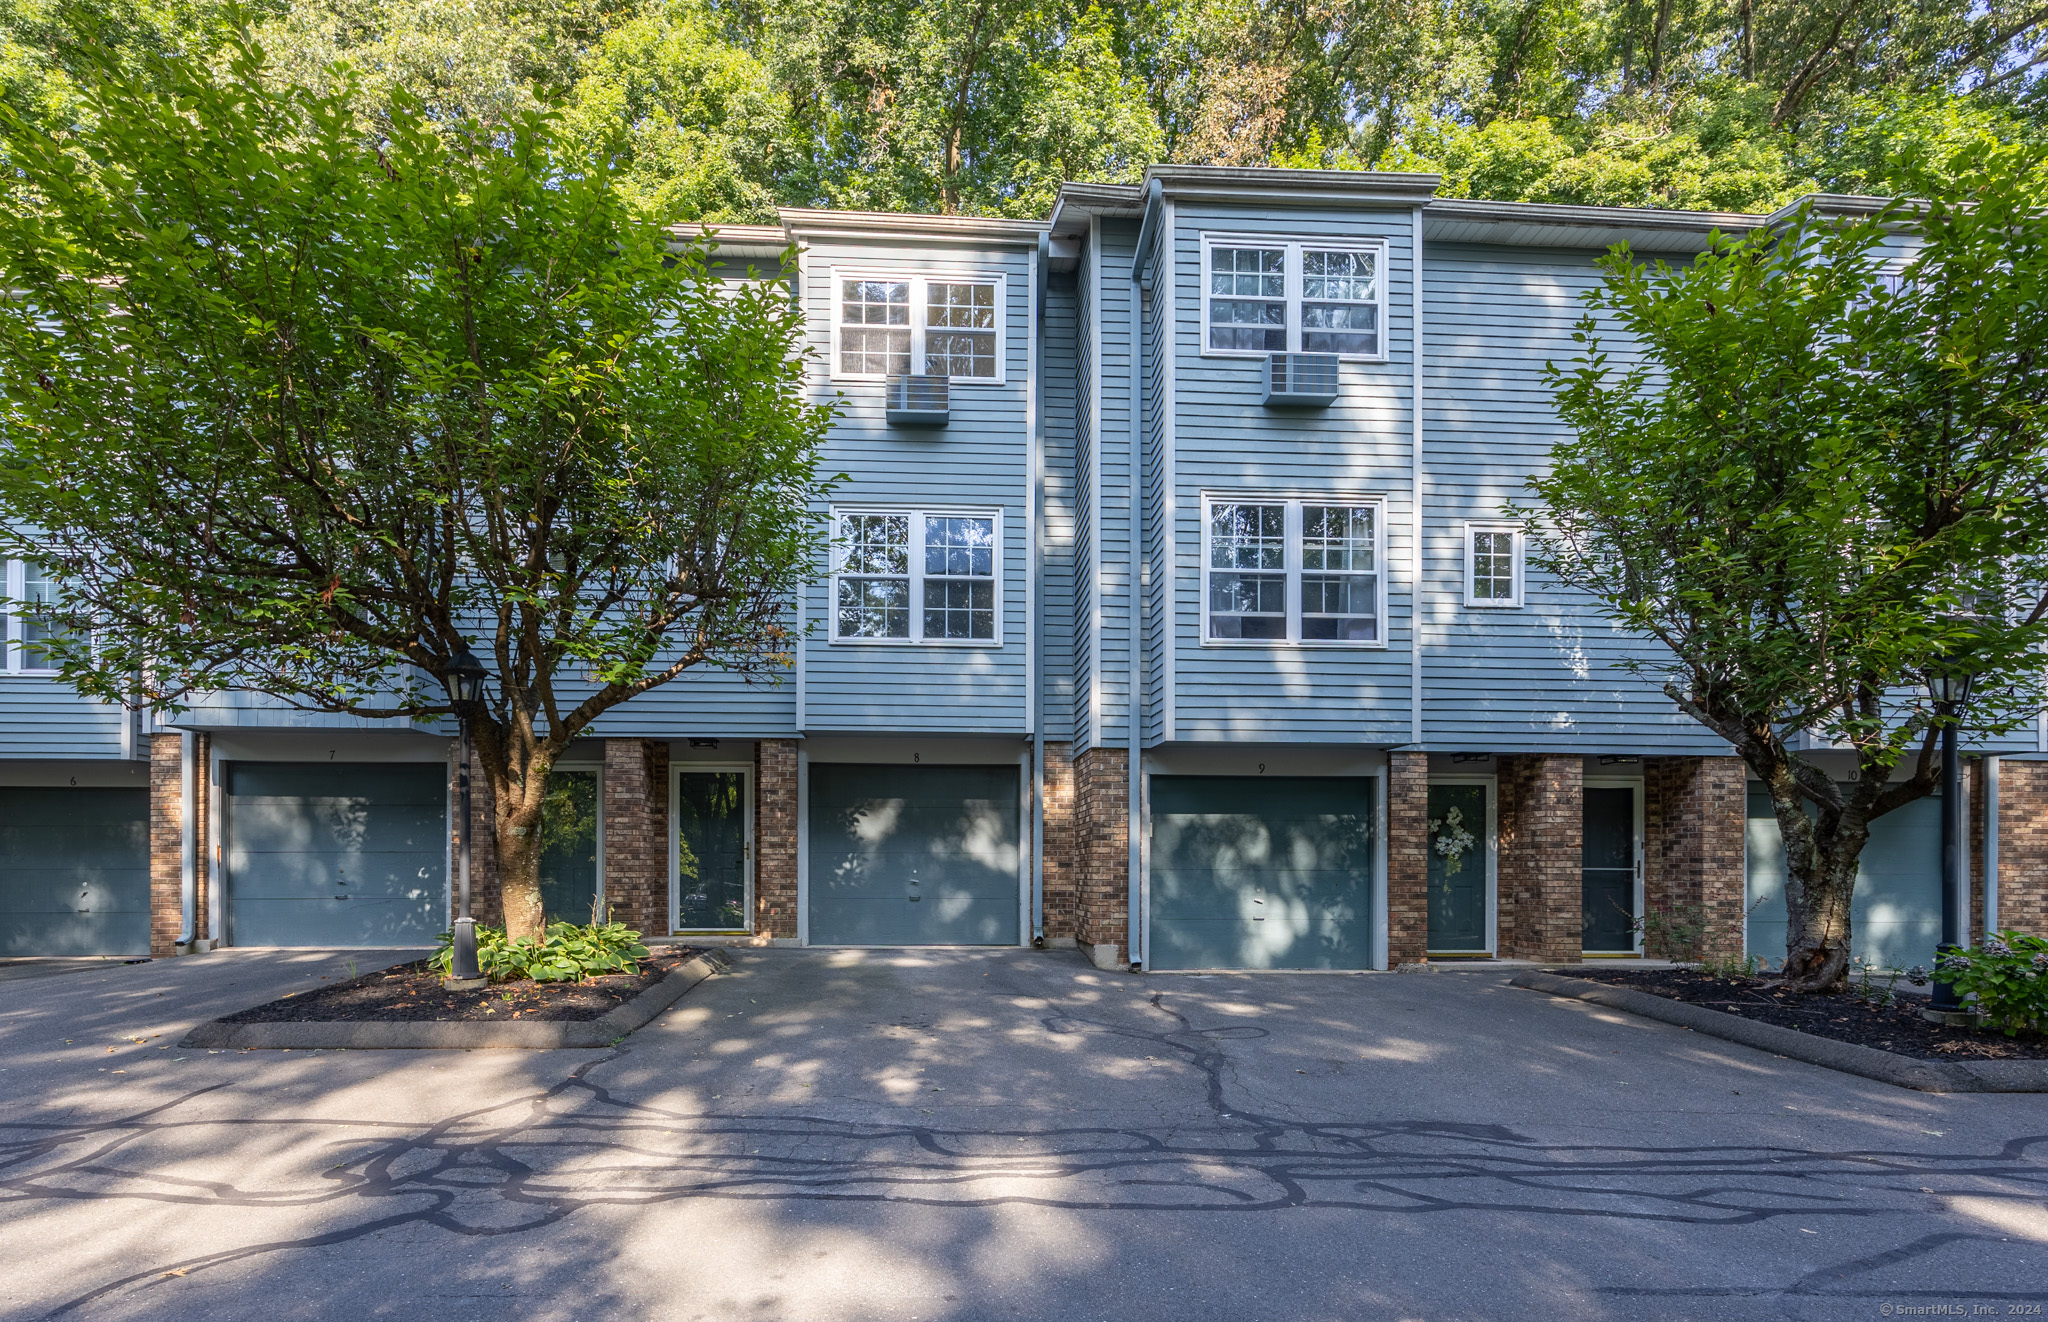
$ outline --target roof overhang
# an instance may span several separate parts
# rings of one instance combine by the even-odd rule
[[[828,237],[907,240],[922,243],[953,243],[965,245],[1036,248],[1047,227],[1045,221],[916,214],[785,208],[778,212],[790,237],[800,240]]]
[[[791,237],[782,226],[708,223],[692,223],[669,225],[666,230],[672,237],[672,247],[678,247],[708,233],[715,245],[714,254],[715,259],[780,257],[790,245]]]
[[[1618,243],[1627,243],[1633,251],[1694,253],[1703,250],[1711,233],[1744,234],[1766,224],[1768,218],[1744,213],[1670,211],[1648,208],[1623,208],[1434,198],[1423,210],[1424,242],[1460,242],[1604,250]]]

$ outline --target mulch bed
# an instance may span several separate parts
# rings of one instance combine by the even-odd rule
[[[1900,996],[1894,1006],[1884,1007],[1849,993],[1792,995],[1763,986],[1765,979],[1715,977],[1687,969],[1559,969],[1566,976],[1632,989],[1822,1037],[1927,1060],[2048,1060],[2048,1039],[2033,1037],[2006,1038],[2002,1033],[1934,1024],[1919,1016],[1928,1001],[1920,996]]]
[[[640,995],[699,952],[683,946],[660,946],[641,962],[638,975],[610,974],[578,982],[538,983],[528,980],[492,984],[482,991],[452,992],[442,989],[441,976],[420,962],[377,971],[315,990],[296,993],[222,1018],[222,1023],[467,1021],[471,1022],[592,1021]]]

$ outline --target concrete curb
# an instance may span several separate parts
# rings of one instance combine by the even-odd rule
[[[483,1048],[548,1049],[605,1047],[650,1022],[703,980],[730,967],[725,955],[715,950],[691,958],[634,999],[591,1021],[441,1022],[292,1021],[260,1023],[227,1023],[216,1019],[197,1026],[179,1043],[186,1048],[305,1049],[470,1049]]]
[[[1510,985],[1632,1013],[1781,1056],[1923,1092],[2048,1092],[2048,1061],[1929,1061],[1850,1043],[1844,1043],[1643,992],[1544,972],[1527,972],[1510,979]]]

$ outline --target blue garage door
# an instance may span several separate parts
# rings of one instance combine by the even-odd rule
[[[812,764],[809,770],[808,870],[809,938],[815,944],[882,945],[955,944],[1015,945],[1020,934],[1019,770],[1009,766],[935,766]]]
[[[1371,961],[1372,780],[1364,778],[1220,777],[1153,776],[1150,781],[1150,966],[1159,969],[1226,968],[1313,969],[1366,969]]]
[[[236,762],[228,770],[228,905],[230,942],[246,946],[349,946],[378,947],[430,945],[445,927],[448,813],[445,767],[438,763],[369,764]]]
[[[1940,795],[1920,799],[1875,820],[1861,858],[1851,909],[1851,955],[1883,969],[1931,965],[1940,934]],[[1782,837],[1768,792],[1752,787],[1748,799],[1747,848],[1748,951],[1776,962],[1782,960],[1786,951],[1785,860]]]
[[[147,956],[150,936],[148,790],[141,788],[0,788],[0,956]]]

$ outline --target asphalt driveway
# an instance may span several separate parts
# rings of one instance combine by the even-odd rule
[[[1097,972],[1069,952],[750,951],[617,1049],[555,1052],[204,1052],[174,1047],[192,1022],[385,960],[361,954],[239,951],[6,984],[0,994],[0,1311],[9,1317],[138,1318],[898,1319],[1843,1318],[2034,1315],[2048,1288],[2048,1096],[1915,1094],[1507,985],[1502,970],[1406,975],[1129,976]]]

